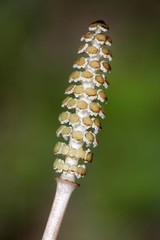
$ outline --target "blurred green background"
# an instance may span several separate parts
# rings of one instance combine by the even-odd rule
[[[103,130],[99,135],[99,145],[95,150],[93,163],[89,167],[88,174],[81,182],[81,186],[73,194],[60,232],[59,239],[72,240],[95,240],[100,239],[105,240],[160,240],[160,98],[160,68],[159,64],[160,48],[160,2],[155,0],[151,1],[114,1],[94,1],[30,0],[0,1],[0,95],[0,130],[1,134],[0,145],[0,174],[1,178],[0,185],[1,192],[0,203],[0,239],[32,240],[41,239],[51,206],[55,191],[54,173],[52,169],[52,163],[55,159],[51,149],[56,142],[55,131],[59,125],[58,120],[58,115],[61,111],[60,105],[64,97],[64,91],[68,84],[68,77],[72,70],[73,61],[77,58],[76,51],[80,44],[79,40],[81,36],[87,29],[88,24],[95,20],[102,19],[110,25],[110,35],[113,40],[112,50],[114,58],[112,65],[113,72],[109,75],[110,87],[107,91],[109,100],[106,106],[106,118],[103,122]]]

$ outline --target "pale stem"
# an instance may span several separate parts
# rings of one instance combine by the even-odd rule
[[[43,235],[42,240],[56,240],[65,212],[67,206],[71,195],[74,189],[78,186],[77,184],[60,178],[56,178],[57,184],[56,192],[52,207],[50,213],[46,227]]]

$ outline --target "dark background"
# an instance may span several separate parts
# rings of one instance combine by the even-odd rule
[[[89,167],[88,174],[81,182],[81,186],[73,194],[60,232],[59,239],[70,240],[106,240],[160,240],[160,106],[160,46],[160,2],[155,0],[151,1],[114,1],[95,1],[25,0],[0,1],[0,133],[1,137],[0,142],[0,180],[0,239],[5,240],[32,240],[41,239],[51,206],[56,186],[52,169],[52,163],[55,159],[51,149],[56,142],[55,131],[59,125],[58,120],[58,114],[62,111],[60,107],[61,102],[64,98],[64,91],[68,84],[68,77],[72,70],[72,64],[77,57],[76,52],[80,44],[79,40],[81,36],[87,29],[88,24],[95,20],[102,19],[110,25],[110,35],[113,40],[112,50],[114,58],[112,65],[113,72],[109,75],[110,85],[107,94],[109,99],[106,108],[107,117],[103,122],[103,130],[99,135],[99,146],[95,149],[94,160]]]

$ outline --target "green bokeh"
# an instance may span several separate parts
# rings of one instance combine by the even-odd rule
[[[103,122],[103,130],[99,135],[99,145],[94,151],[94,161],[88,168],[87,176],[81,181],[81,187],[74,192],[66,214],[60,234],[59,239],[72,240],[123,239],[138,240],[159,239],[160,233],[160,191],[159,187],[160,177],[159,171],[160,167],[160,124],[160,84],[159,49],[160,35],[159,28],[160,22],[158,9],[160,5],[158,1],[147,2],[143,1],[98,1],[87,2],[57,1],[16,1],[0,2],[0,27],[1,31],[0,46],[0,99],[1,117],[0,122],[1,140],[0,138],[1,162],[0,173],[1,177],[0,220],[0,239],[4,240],[15,239],[41,239],[50,209],[55,190],[54,174],[52,170],[52,163],[54,159],[52,149],[57,140],[55,134],[58,125],[58,115],[61,111],[60,105],[64,97],[64,91],[68,84],[68,77],[72,70],[72,64],[75,59],[80,37],[86,30],[89,23],[100,18],[107,20],[111,28],[110,34],[113,41],[112,51],[114,58],[112,65],[113,72],[108,76],[111,85],[107,91],[108,101],[106,107],[106,118]]]

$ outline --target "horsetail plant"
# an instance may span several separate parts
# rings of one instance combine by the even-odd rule
[[[73,67],[75,70],[70,74],[69,81],[70,85],[65,92],[67,96],[62,103],[63,112],[59,116],[59,121],[61,125],[58,129],[56,133],[63,141],[59,141],[54,148],[54,152],[57,157],[54,163],[53,167],[56,173],[60,174],[60,178],[56,178],[57,184],[56,194],[44,234],[42,240],[56,240],[59,230],[68,202],[73,191],[78,185],[75,180],[85,176],[87,171],[86,165],[92,161],[93,154],[92,153],[92,147],[97,147],[97,134],[101,129],[101,123],[99,119],[105,117],[104,109],[103,109],[102,104],[106,102],[107,98],[104,89],[108,87],[109,83],[105,75],[111,71],[111,68],[108,62],[112,60],[112,53],[108,48],[112,42],[110,38],[106,33],[109,29],[108,25],[106,25],[104,21],[99,20],[89,25],[89,30],[80,38],[83,43],[79,48],[77,53],[81,55],[74,63]]]

